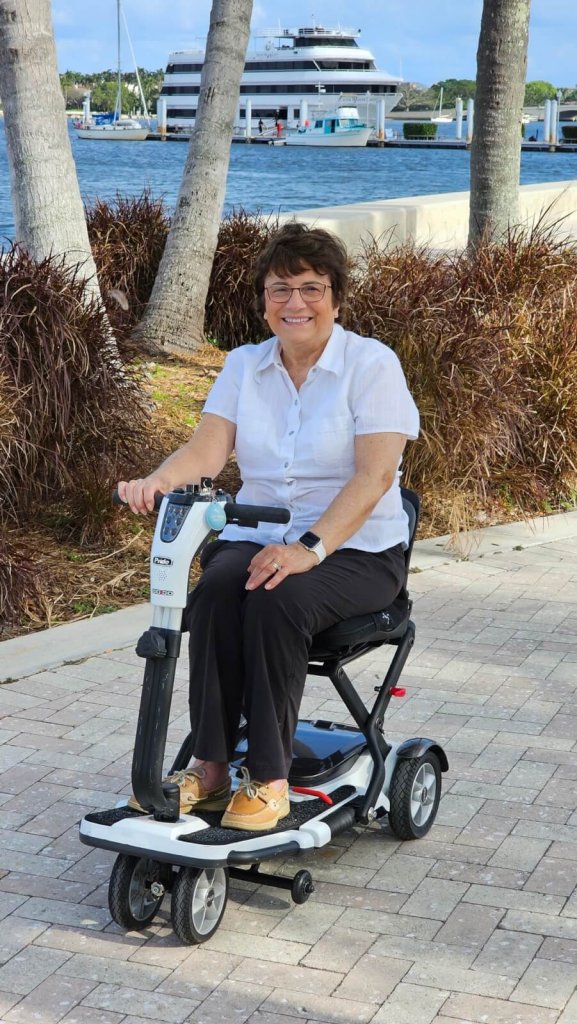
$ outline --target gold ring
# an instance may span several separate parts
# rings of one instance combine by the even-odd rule
[[[276,561],[272,561],[271,564],[275,571],[280,571],[282,568],[282,566],[278,563]]]

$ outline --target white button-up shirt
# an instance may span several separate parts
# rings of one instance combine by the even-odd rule
[[[286,507],[292,515],[288,525],[261,523],[255,530],[227,524],[220,537],[229,540],[250,540],[261,544],[293,542],[313,526],[355,472],[355,436],[392,431],[413,439],[418,436],[419,415],[408,388],[398,359],[392,350],[378,340],[360,337],[336,324],[323,352],[298,392],[281,360],[279,340],[275,337],[257,345],[244,345],[230,352],[205,404],[204,411],[223,417],[236,425],[235,451],[243,484],[237,498],[238,502]],[[378,552],[408,540],[408,526],[401,500],[398,469],[395,480],[361,528],[340,546]]]

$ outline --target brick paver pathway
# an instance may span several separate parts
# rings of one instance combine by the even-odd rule
[[[128,648],[0,686],[0,1020],[6,1024],[133,1024],[162,1021],[172,1024],[280,1024],[309,1021],[337,1024],[577,1024],[577,544],[575,539],[451,564],[411,575],[418,643],[402,679],[409,692],[389,717],[389,736],[429,735],[443,742],[451,762],[437,823],[425,840],[401,844],[379,825],[347,834],[297,866],[311,866],[317,893],[302,908],[291,905],[282,891],[236,883],[220,930],[202,948],[180,946],[171,931],[166,907],[146,932],[125,934],[109,919],[106,894],[112,855],[82,846],[77,839],[77,820],[88,810],[110,806],[127,789],[142,664]],[[314,678],[306,690],[303,712],[343,720],[343,709],[329,685]],[[175,751],[186,730],[185,664],[181,665],[169,754]],[[385,656],[356,663],[358,687],[368,696],[381,674]]]

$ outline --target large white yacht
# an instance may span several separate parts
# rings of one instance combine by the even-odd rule
[[[401,100],[401,79],[378,69],[371,51],[358,43],[360,31],[314,25],[310,27],[272,31],[254,39],[249,46],[241,82],[235,127],[236,132],[245,132],[248,112],[253,132],[273,135],[284,128],[294,128],[344,102],[357,105],[366,123],[376,124],[379,99],[384,101],[386,114]],[[198,48],[170,53],[161,93],[166,102],[166,122],[168,131],[190,129],[194,124],[205,50]]]

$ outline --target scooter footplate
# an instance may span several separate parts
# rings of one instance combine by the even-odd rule
[[[85,815],[85,819],[90,822],[100,825],[107,826],[112,826],[125,819],[136,817],[147,817],[146,813],[126,806],[113,808],[102,811],[89,813]]]
[[[238,829],[224,828],[220,826],[221,812],[204,812],[197,811],[197,816],[207,823],[210,827],[206,831],[189,834],[177,837],[179,842],[216,846],[232,844],[257,837],[285,832],[298,829],[305,823],[325,811],[331,811],[337,808],[339,804],[348,799],[356,792],[354,786],[342,786],[330,793],[333,803],[332,808],[319,798],[307,800],[291,802],[289,815],[280,820],[276,827],[258,832]]]

